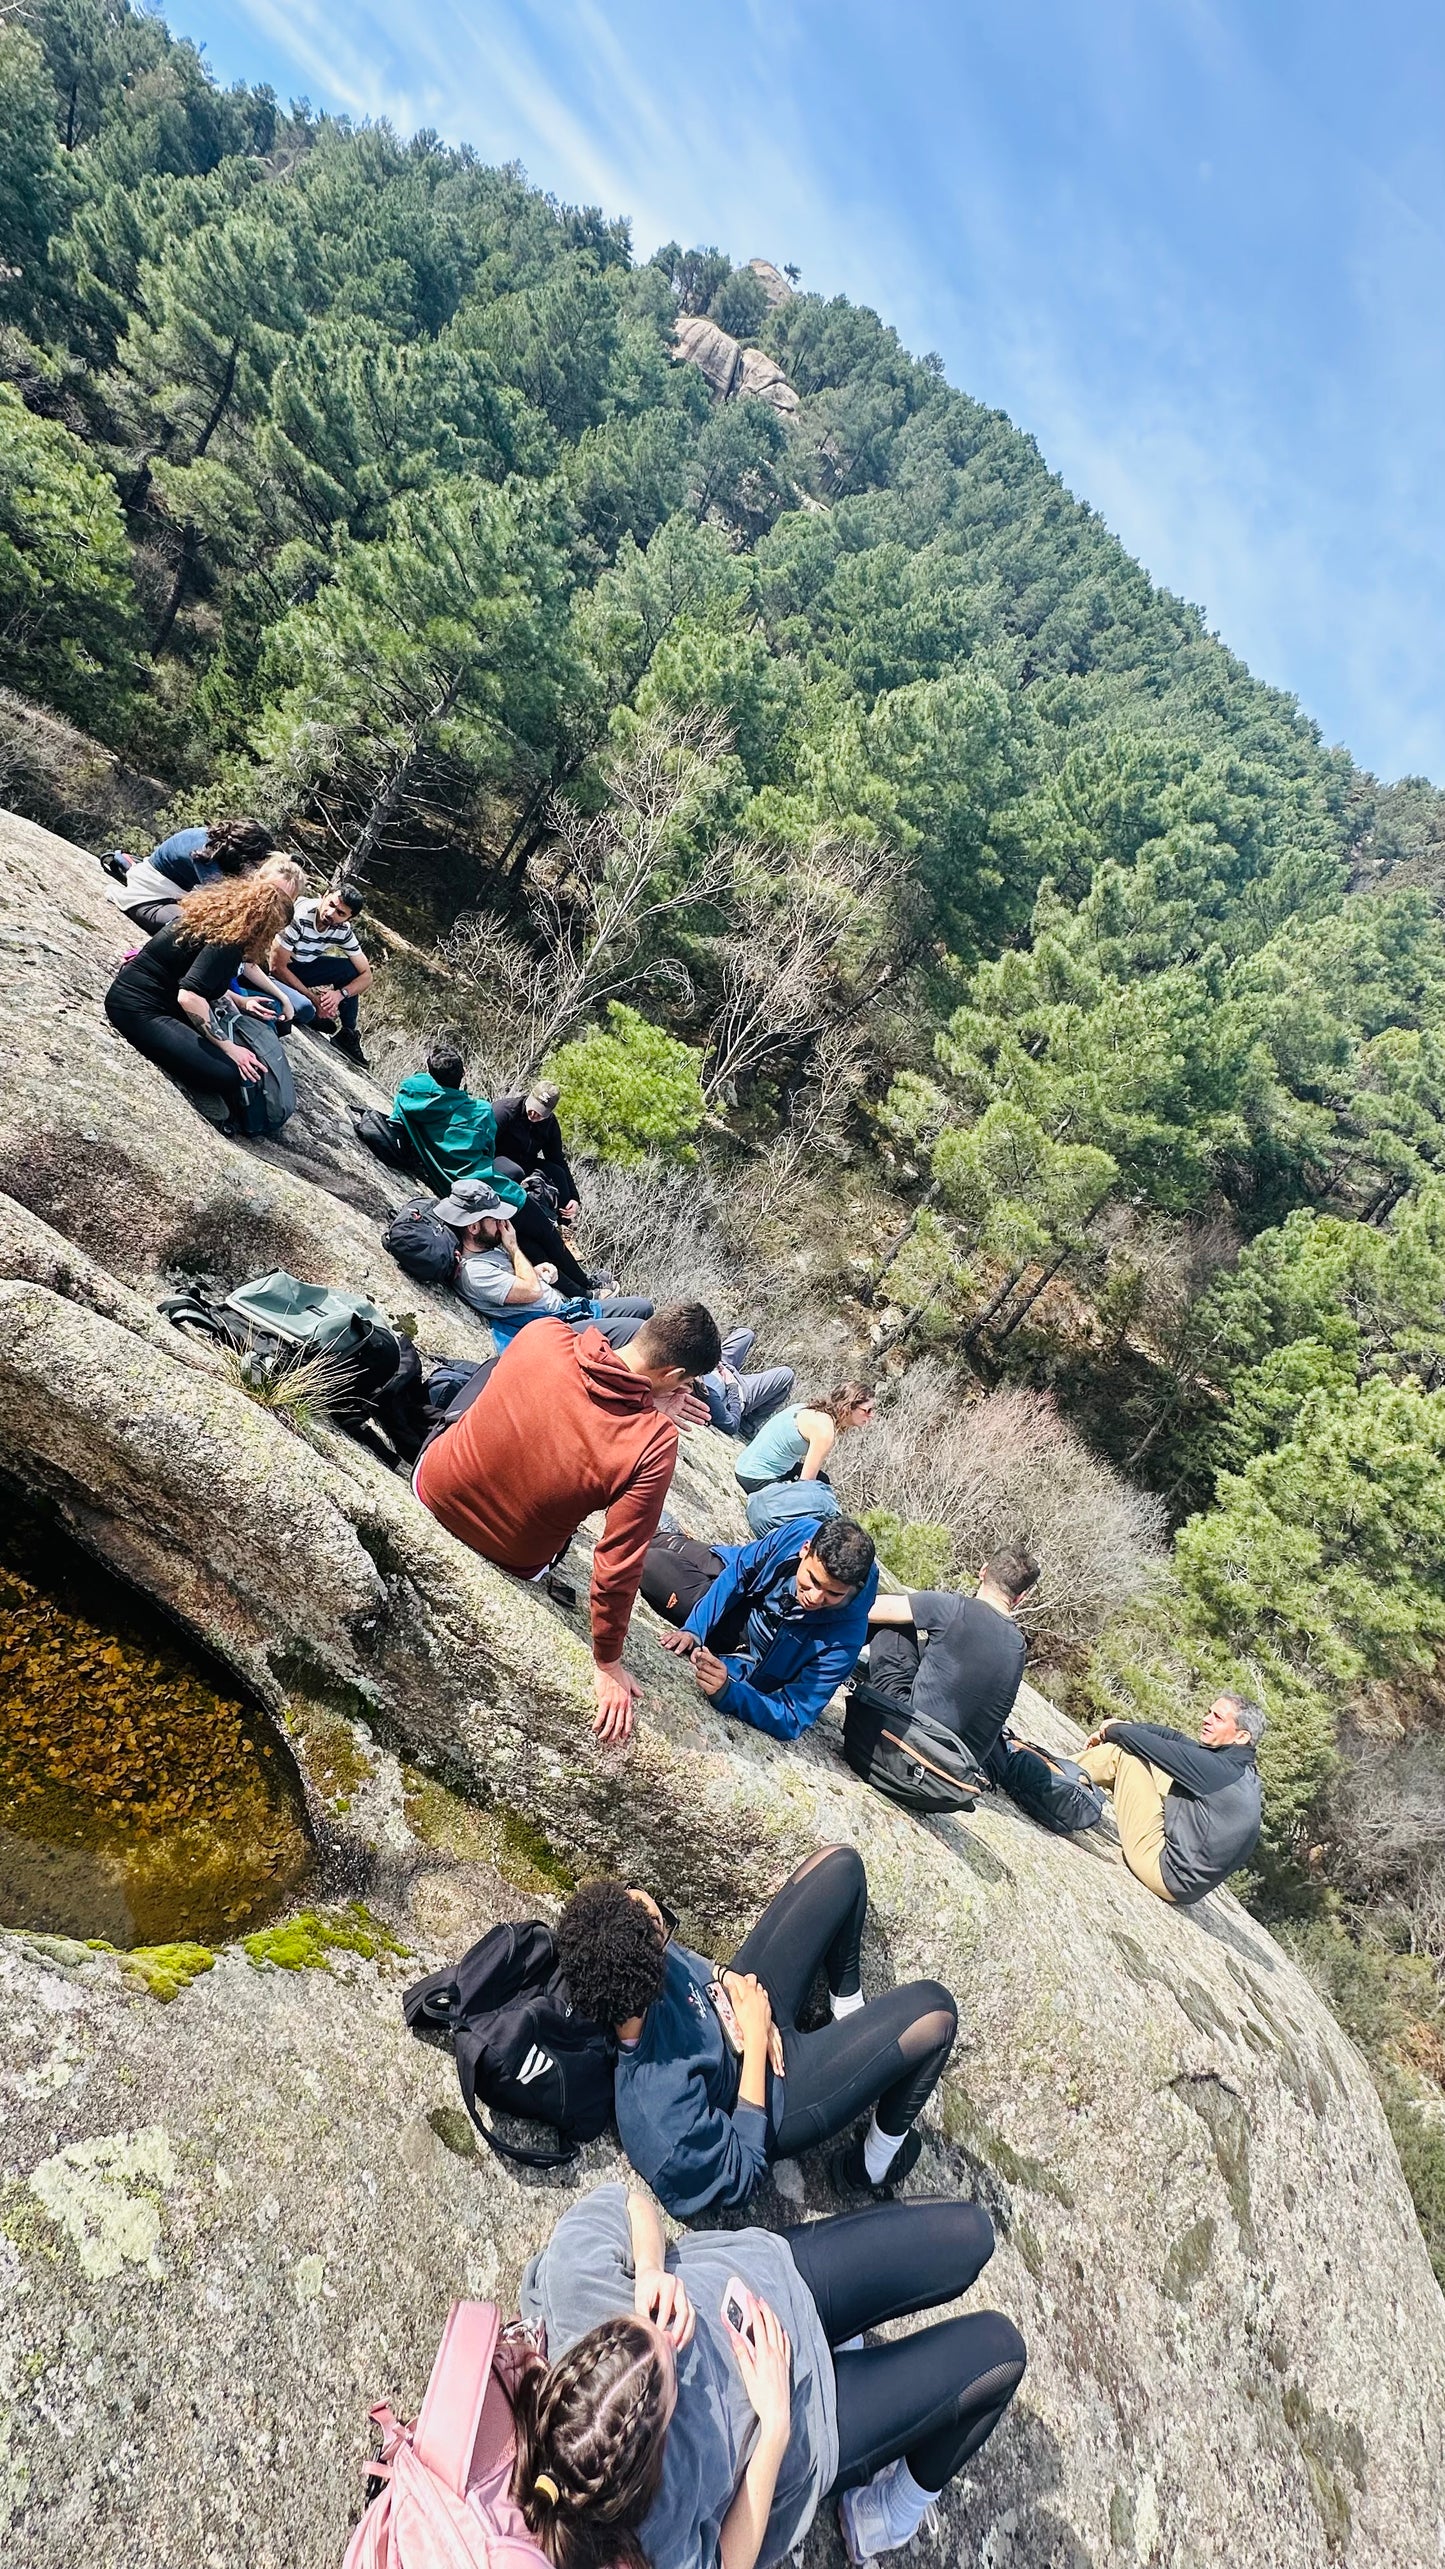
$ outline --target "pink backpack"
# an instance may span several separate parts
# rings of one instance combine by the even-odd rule
[[[373,2471],[387,2483],[368,2506],[348,2546],[343,2569],[551,2569],[509,2493],[514,2453],[514,2431],[506,2384],[513,2358],[502,2338],[501,2316],[494,2304],[466,2301],[453,2304],[416,2425],[398,2420],[385,2402],[369,2412],[381,2430],[384,2449]]]

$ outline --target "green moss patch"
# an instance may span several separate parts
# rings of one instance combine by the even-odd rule
[[[475,2158],[477,2149],[476,2137],[469,2118],[463,2109],[457,2106],[443,2105],[431,2108],[426,2117],[427,2124],[447,2149],[461,2158]]]
[[[352,1903],[342,1912],[307,1910],[279,1925],[254,1933],[243,1940],[243,1950],[251,1964],[295,1972],[310,1969],[329,1970],[331,1955],[344,1951],[372,1961],[386,1954],[405,1957],[409,1949],[359,1903]]]

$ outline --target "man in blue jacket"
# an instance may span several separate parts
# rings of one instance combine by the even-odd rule
[[[794,1740],[815,1722],[832,1696],[851,1674],[868,1633],[868,1611],[878,1590],[873,1539],[847,1517],[792,1519],[757,1541],[741,1546],[716,1546],[725,1566],[679,1632],[662,1635],[663,1647],[689,1657],[699,1687],[721,1710],[778,1740]]]
[[[1255,1751],[1267,1725],[1261,1706],[1231,1690],[1216,1695],[1203,1719],[1198,1744],[1163,1724],[1109,1721],[1091,1736],[1079,1760],[1091,1780],[1111,1791],[1125,1865],[1156,1896],[1172,1904],[1192,1905],[1216,1888],[1252,1854],[1261,1826],[1261,1794]]]

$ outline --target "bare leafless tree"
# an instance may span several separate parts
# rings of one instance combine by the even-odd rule
[[[722,964],[722,1003],[709,1029],[702,1076],[704,1098],[714,1111],[735,1101],[738,1083],[786,1047],[803,1047],[849,1013],[845,959],[866,976],[871,960],[881,953],[880,929],[868,909],[886,880],[889,860],[886,850],[853,841],[826,840],[768,866],[754,850],[746,866],[739,865],[734,891],[735,921]]]
[[[648,723],[606,770],[607,803],[591,820],[560,803],[552,814],[553,845],[546,868],[531,882],[531,938],[523,938],[489,913],[472,914],[459,920],[443,950],[449,963],[490,996],[497,1010],[499,1047],[510,1054],[507,1077],[524,1083],[549,1053],[606,1004],[649,991],[688,1001],[692,982],[680,957],[656,950],[669,931],[719,898],[733,879],[734,852],[723,844],[683,858],[679,837],[705,800],[709,774],[730,744],[722,718],[695,713]]]
[[[784,1124],[763,1153],[752,1176],[750,1194],[759,1219],[766,1219],[791,1195],[801,1172],[836,1152],[841,1144],[847,1113],[858,1086],[865,1035],[859,1024],[846,1022],[825,1028],[814,1043],[808,1076],[791,1101]]]
[[[945,1525],[953,1536],[949,1575],[966,1582],[993,1547],[1022,1540],[1040,1562],[1042,1578],[1020,1617],[1054,1645],[1090,1640],[1119,1609],[1150,1589],[1165,1575],[1167,1522],[1162,1501],[1133,1488],[1083,1444],[1047,1395],[1016,1388],[969,1399],[957,1376],[936,1360],[925,1358],[908,1369],[871,1424],[840,1447],[836,1481],[848,1506],[886,1509],[907,1521]]]

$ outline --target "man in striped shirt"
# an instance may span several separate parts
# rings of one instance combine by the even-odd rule
[[[309,1013],[334,1038],[337,1048],[362,1067],[367,1067],[359,1036],[359,998],[371,982],[371,968],[355,934],[354,923],[365,907],[362,887],[344,881],[319,898],[298,900],[291,923],[274,942],[270,962],[271,975],[301,996],[296,1013],[305,1023]]]

